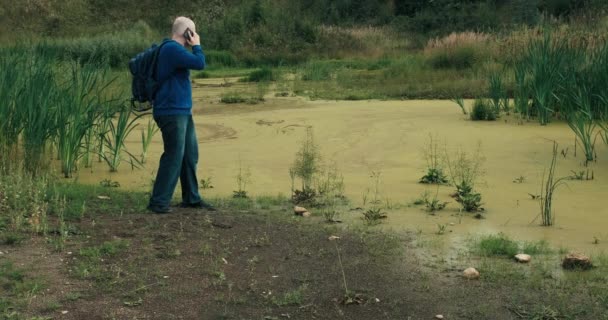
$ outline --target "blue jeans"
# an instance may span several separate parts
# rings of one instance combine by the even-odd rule
[[[154,118],[161,131],[164,145],[164,151],[161,157],[159,166],[151,198],[149,204],[156,207],[165,208],[169,206],[179,178],[182,190],[182,202],[185,204],[195,204],[201,202],[201,197],[198,191],[198,183],[196,174],[198,159],[198,142],[196,136],[194,123],[191,115],[170,115],[166,116],[156,116]]]

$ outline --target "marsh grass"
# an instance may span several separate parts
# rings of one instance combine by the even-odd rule
[[[527,82],[527,69],[525,65],[521,63],[514,65],[514,77],[515,81],[514,92],[514,104],[515,110],[519,115],[522,119],[529,120],[531,115],[530,112],[530,91],[529,86]]]
[[[153,118],[149,118],[146,128],[141,130],[142,152],[140,161],[142,164],[146,162],[147,155],[149,147],[153,138],[155,134],[157,134],[160,129],[156,124]]]
[[[507,93],[503,81],[503,75],[497,72],[495,73],[491,73],[489,78],[488,95],[490,97],[491,107],[494,115],[498,116],[502,111],[509,112],[509,106]]]
[[[493,121],[497,119],[497,112],[495,108],[486,100],[481,98],[477,98],[474,102],[473,107],[470,113],[470,119],[474,121]]]
[[[464,115],[467,115],[467,111],[465,105],[464,99],[461,97],[455,97],[457,98],[453,98],[452,101],[457,104],[460,108]]]
[[[555,178],[555,172],[557,164],[558,145],[555,141],[553,144],[553,150],[551,163],[548,169],[548,173],[544,170],[542,179],[540,199],[539,203],[540,207],[540,214],[543,226],[552,226],[555,222],[554,212],[552,206],[554,193],[557,188],[565,184],[565,180],[569,177]]]
[[[117,113],[117,117],[116,121],[109,121],[109,131],[104,137],[105,146],[107,150],[102,156],[109,167],[111,172],[116,172],[121,162],[126,161],[130,163],[133,168],[137,166],[141,163],[137,158],[126,149],[125,144],[127,138],[132,131],[138,126],[137,121],[144,114],[134,114],[128,107],[122,107]],[[123,158],[126,153],[127,159]]]

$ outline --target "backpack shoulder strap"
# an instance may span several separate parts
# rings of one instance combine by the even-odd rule
[[[154,78],[156,75],[158,68],[158,59],[161,50],[164,45],[172,41],[173,40],[165,39],[156,49],[153,56],[152,63],[153,68],[152,69],[152,77]],[[158,81],[159,85],[163,82],[165,81],[163,79],[162,81]]]

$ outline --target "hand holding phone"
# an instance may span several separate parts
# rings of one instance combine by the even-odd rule
[[[187,28],[183,35],[187,42],[190,46],[199,45],[200,45],[200,37],[197,33],[193,31],[189,28]]]

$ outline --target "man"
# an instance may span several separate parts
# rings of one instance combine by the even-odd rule
[[[205,68],[205,56],[200,45],[200,39],[193,21],[184,17],[178,17],[173,23],[171,40],[165,40],[159,52],[156,77],[160,84],[153,103],[153,116],[161,131],[164,145],[164,152],[161,157],[152,195],[150,199],[148,209],[155,213],[163,214],[172,212],[169,206],[179,178],[181,183],[182,193],[182,199],[181,208],[204,208],[212,211],[216,210],[203,200],[198,191],[198,183],[196,174],[198,159],[198,145],[192,115],[192,92],[189,69],[201,70]],[[191,52],[186,48],[191,47]]]

